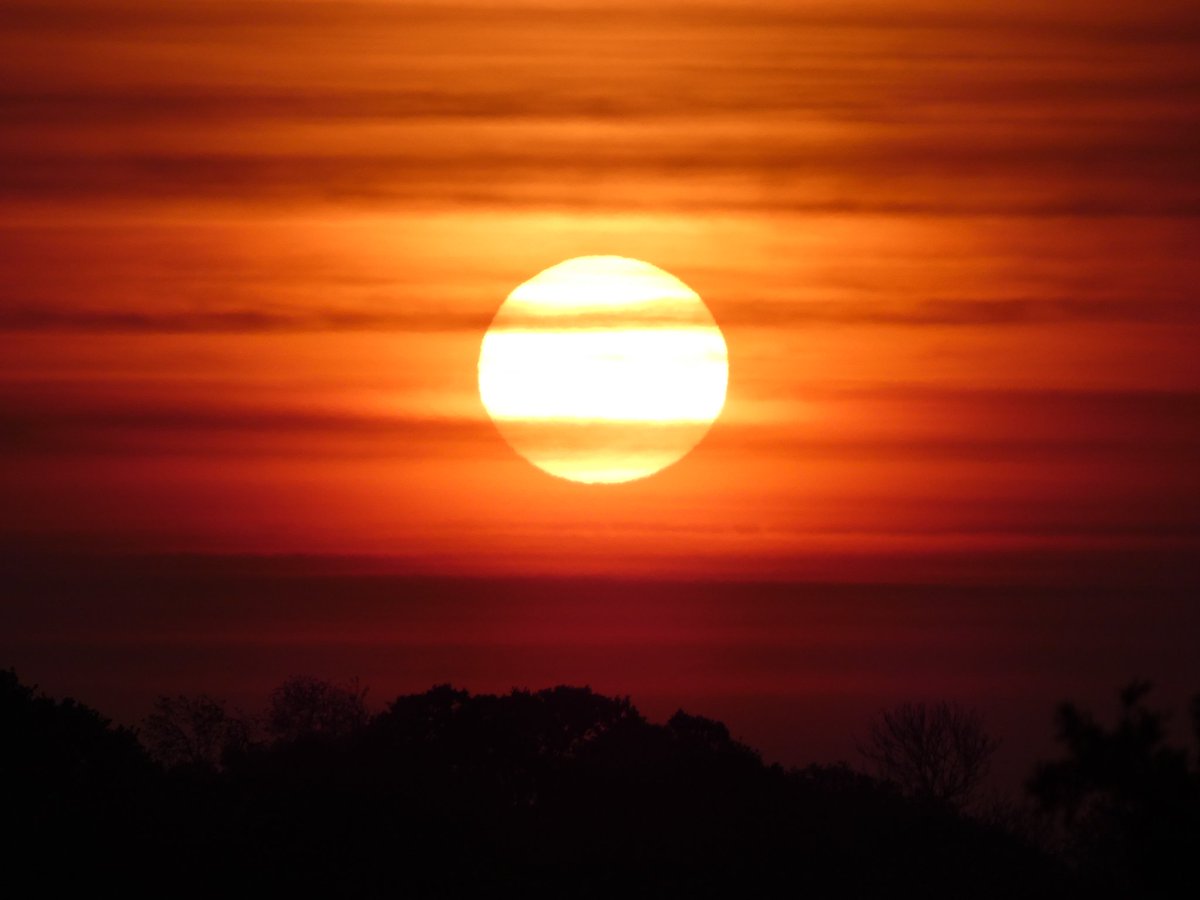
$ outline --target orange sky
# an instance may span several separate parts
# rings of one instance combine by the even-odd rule
[[[424,573],[586,573],[842,579],[1079,578],[1154,571],[1167,580],[1192,578],[1200,524],[1200,310],[1194,293],[1200,280],[1200,19],[1191,3],[741,3],[601,4],[563,3],[75,2],[8,2],[0,12],[0,411],[0,534],[22,545],[91,549],[380,554]],[[731,377],[725,414],[690,457],[646,482],[599,488],[561,483],[530,467],[503,443],[477,400],[475,366],[483,331],[509,290],[544,267],[583,253],[641,257],[679,276],[702,295],[728,338]]]
[[[1168,706],[1195,692],[1200,539],[1200,14],[1194,0],[960,0],[432,2],[268,0],[4,0],[0,23],[0,666],[133,723],[161,692],[214,692],[250,709],[287,675],[361,676],[376,702],[448,681],[475,691],[587,683],[664,718],[678,707],[727,720],[735,734],[786,763],[854,757],[853,735],[882,703],[928,697],[979,702],[1004,740],[997,771],[1014,787],[1051,744],[1053,703],[1070,697],[1103,709],[1123,679],[1150,677]],[[476,365],[484,329],[515,286],[565,258],[597,253],[641,258],[676,275],[702,296],[725,334],[731,371],[725,412],[693,453],[659,475],[623,486],[574,485],[537,471],[504,444],[477,397]]]

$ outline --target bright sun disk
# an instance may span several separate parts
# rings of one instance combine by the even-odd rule
[[[478,369],[480,394],[485,407],[506,440],[526,459],[552,475],[587,483],[615,483],[646,477],[679,460],[695,446],[724,407],[728,377],[727,349],[722,333],[701,298],[678,278],[646,262],[615,256],[591,256],[568,260],[545,270],[516,288],[501,306],[482,342]]]

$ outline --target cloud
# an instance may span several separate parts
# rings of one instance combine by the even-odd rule
[[[486,417],[392,414],[306,409],[297,396],[288,402],[247,404],[230,395],[222,400],[197,401],[182,396],[174,402],[89,395],[83,385],[17,393],[11,387],[0,393],[0,457],[80,456],[293,456],[310,457],[376,455],[400,457],[438,454],[450,447],[500,441]]]
[[[857,299],[836,301],[764,302],[730,303],[723,307],[719,323],[724,327],[785,327],[820,324],[925,326],[936,327],[1014,326],[1038,323],[1200,322],[1200,306],[1191,299],[1179,297],[1115,298],[1070,298],[1050,296],[1016,298],[904,299],[894,300]]]
[[[1193,216],[1200,212],[1200,182],[1191,163],[1200,153],[1200,133],[1144,126],[1141,139],[1131,140],[1088,131],[1047,139],[1028,138],[1002,146],[963,129],[899,138],[865,132],[825,145],[805,145],[801,132],[782,142],[754,138],[752,120],[729,128],[754,144],[715,146],[700,152],[689,136],[588,141],[586,129],[577,137],[547,144],[536,132],[514,145],[497,146],[483,136],[471,150],[452,145],[468,135],[445,135],[430,145],[382,154],[363,148],[351,153],[313,153],[286,145],[267,155],[248,149],[223,152],[127,152],[83,156],[56,151],[0,154],[0,199],[45,202],[216,202],[246,206],[435,204],[442,206],[559,207],[571,209],[643,209],[952,215],[1110,216],[1115,215]],[[762,180],[763,188],[729,188],[728,179]]]
[[[229,334],[256,334],[284,332],[381,331],[426,332],[463,330],[482,334],[490,320],[489,316],[467,311],[380,312],[376,310],[306,310],[284,311],[250,308],[215,311],[88,310],[23,306],[0,308],[0,331],[21,332],[56,332],[157,334],[204,333]]]
[[[474,0],[417,0],[401,5],[385,0],[207,0],[203,3],[163,4],[148,0],[111,0],[100,7],[91,0],[60,0],[51,8],[36,0],[11,0],[4,8],[0,20],[10,26],[53,31],[94,30],[99,27],[223,27],[253,23],[272,28],[295,26],[320,29],[341,24],[376,27],[382,24],[462,24],[463,16],[480,25],[553,20],[591,23],[623,20],[630,8],[638,10],[640,22],[758,26],[815,25],[942,28],[1011,28],[1028,31],[1110,36],[1113,41],[1192,38],[1200,19],[1191,0],[1155,0],[1142,6],[1132,17],[1124,0],[1065,0],[1049,5],[1031,0],[983,0],[966,8],[954,0],[907,0],[901,3],[873,0],[854,3],[827,0],[798,5],[782,0],[682,0],[647,8],[640,0]]]
[[[812,325],[889,325],[913,327],[995,327],[1059,323],[1200,323],[1200,305],[1186,298],[1096,298],[1029,297],[1000,299],[990,298],[876,300],[872,299],[779,301],[725,300],[718,319],[721,328],[796,328]],[[107,334],[254,334],[328,332],[484,333],[491,320],[491,310],[415,309],[382,312],[377,309],[268,309],[252,307],[218,310],[103,310],[15,304],[6,306],[0,301],[0,332],[61,332]],[[654,325],[656,320],[643,318],[639,324]],[[668,318],[663,324],[678,324]]]
[[[805,401],[858,420],[856,425],[829,429],[778,419],[720,422],[707,439],[709,452],[747,457],[944,459],[979,460],[1006,458],[1029,464],[1039,460],[1080,460],[1101,457],[1144,463],[1154,460],[1177,469],[1200,453],[1200,390],[1140,390],[960,389],[901,383],[857,387],[813,386],[804,393]],[[481,407],[443,415],[308,408],[303,403],[304,390],[271,400],[248,401],[237,391],[202,399],[175,390],[173,400],[137,393],[118,381],[101,390],[96,384],[0,385],[0,455],[273,455],[277,456],[436,455],[450,448],[503,446]],[[875,429],[871,422],[880,417],[910,424],[905,430]],[[947,425],[930,432],[924,423],[930,415]]]

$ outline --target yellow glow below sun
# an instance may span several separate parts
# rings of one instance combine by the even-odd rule
[[[526,459],[552,475],[587,483],[616,483],[646,477],[684,457],[703,436],[724,405],[728,378],[727,348],[722,333],[698,295],[677,278],[648,263],[613,255],[571,259],[545,270],[516,288],[502,305],[482,342],[478,368],[480,394],[485,407],[506,440]]]

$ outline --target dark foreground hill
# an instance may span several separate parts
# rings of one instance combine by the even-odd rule
[[[1078,886],[1061,862],[1015,834],[940,806],[908,800],[891,786],[841,766],[785,771],[731,738],[722,723],[679,712],[664,725],[647,722],[628,701],[570,687],[479,697],[445,686],[397,699],[378,715],[367,716],[352,694],[300,679],[289,683],[295,696],[279,695],[260,731],[204,700],[164,700],[142,734],[155,749],[155,761],[131,731],[115,727],[85,705],[42,697],[6,672],[0,678],[4,814],[13,829],[3,854],[8,879],[28,878],[41,892],[111,890],[127,896],[301,896],[474,897],[498,891],[553,897],[699,897],[732,896],[880,897],[915,891],[922,897],[1056,897],[1074,894]]]

